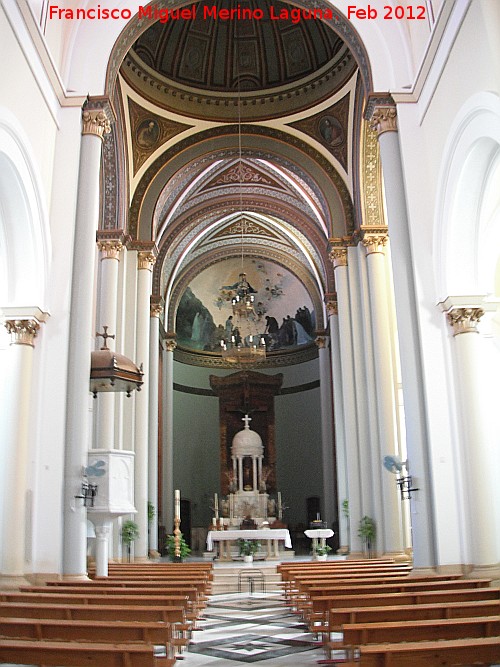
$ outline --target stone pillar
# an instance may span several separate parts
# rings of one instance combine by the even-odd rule
[[[336,295],[327,295],[326,306],[329,321],[331,373],[332,377],[334,425],[335,443],[337,491],[339,519],[339,552],[344,554],[348,552],[349,537],[348,533],[349,527],[347,478],[345,434],[343,401],[342,378],[340,347],[338,307],[337,299]],[[347,507],[343,504],[347,500]]]
[[[335,493],[335,468],[333,452],[334,445],[333,440],[332,397],[331,364],[328,346],[329,340],[328,336],[321,334],[316,337],[315,342],[318,348],[319,369],[320,381],[321,415],[322,453],[323,485],[323,520],[331,527],[335,517],[336,498]]]
[[[361,552],[361,542],[354,528],[361,517],[361,511],[362,507],[359,474],[359,457],[355,385],[354,374],[351,320],[349,290],[347,252],[347,248],[342,246],[342,240],[339,245],[334,245],[330,251],[330,257],[333,262],[337,294],[339,337],[340,345],[342,389],[347,479],[347,496],[350,516],[349,531],[349,541],[347,545],[350,551]]]
[[[407,446],[410,469],[419,492],[411,496],[414,564],[416,568],[434,567],[437,562],[431,497],[429,448],[421,350],[418,322],[415,282],[405,192],[405,186],[397,126],[397,111],[390,95],[373,95],[368,101],[366,116],[378,136],[385,189],[387,219],[391,243],[391,252],[400,352],[402,383],[407,434]]]
[[[73,261],[70,312],[66,417],[66,444],[64,470],[63,522],[63,576],[68,579],[87,579],[86,553],[87,533],[87,514],[82,500],[74,498],[81,493],[82,471],[87,464],[87,452],[90,446],[90,428],[89,403],[92,399],[89,389],[91,354],[95,339],[93,330],[94,296],[93,292],[95,259],[95,241],[99,215],[99,186],[102,143],[104,134],[110,131],[110,111],[91,107],[92,100],[84,110],[82,116],[83,126],[82,131],[73,251]]]
[[[149,358],[150,352],[150,303],[152,276],[152,271],[155,261],[155,255],[150,251],[139,251],[138,256],[138,265],[136,327],[136,355],[137,363],[143,365],[144,375],[144,391],[136,392],[135,401],[135,482],[134,486],[136,514],[135,520],[138,526],[139,536],[134,545],[134,558],[140,561],[148,559],[148,516],[147,505],[148,499],[149,455],[149,393],[148,389],[150,380]]]
[[[453,331],[454,353],[457,377],[457,385],[461,409],[461,437],[465,477],[464,487],[467,512],[465,534],[467,535],[469,556],[475,572],[484,576],[488,575],[488,567],[496,567],[497,577],[499,559],[498,542],[499,510],[498,505],[492,499],[492,490],[498,482],[499,461],[498,448],[498,439],[492,432],[491,426],[492,422],[490,407],[484,399],[485,373],[484,365],[487,361],[483,351],[483,340],[477,329],[478,324],[484,313],[483,308],[472,307],[452,307],[447,310],[447,317]]]
[[[95,554],[96,560],[96,576],[101,577],[108,577],[109,544],[109,540],[112,522],[109,520],[100,520],[93,518],[96,538],[96,550]]]
[[[26,552],[28,525],[26,499],[28,495],[27,480],[27,471],[29,463],[30,419],[34,341],[41,324],[48,315],[38,310],[37,317],[23,317],[23,319],[5,319],[5,326],[11,337],[6,366],[3,370],[3,378],[9,389],[3,393],[2,409],[5,428],[2,434],[3,464],[5,469],[4,484],[0,497],[4,510],[1,537],[2,543],[5,547],[3,551],[3,560],[0,564],[0,583],[2,588],[14,588],[28,583],[24,578],[28,559]]]
[[[388,474],[383,468],[382,463],[385,455],[399,455],[396,414],[397,400],[395,392],[395,371],[393,365],[393,340],[387,290],[388,281],[385,250],[388,240],[387,227],[375,229],[363,229],[362,243],[366,250],[374,356],[377,421],[380,449],[375,454],[374,479],[374,488],[381,490],[381,514],[378,518],[379,528],[378,542],[385,555],[396,555],[404,552],[404,547],[401,502],[394,476]]]
[[[169,331],[164,344],[163,357],[163,389],[162,387],[164,401],[163,416],[163,440],[162,444],[163,450],[163,513],[165,525],[168,534],[173,531],[174,513],[174,492],[173,469],[173,379],[174,351],[176,346],[175,333]]]
[[[107,347],[113,351],[116,347],[116,339],[118,276],[120,253],[123,247],[121,241],[117,240],[98,240],[98,248],[100,252],[101,267],[99,289],[99,304],[98,333],[103,333],[105,325],[110,335],[105,340]],[[96,398],[97,409],[96,423],[97,421],[95,448],[106,449],[115,449],[115,394],[111,392],[100,392]],[[101,347],[103,341],[97,337],[97,347]]]
[[[150,308],[150,345],[149,368],[149,431],[148,498],[155,510],[154,516],[149,523],[149,550],[158,551],[158,440],[159,402],[159,349],[160,341],[159,334],[160,322],[159,318],[163,308],[159,298],[152,298]]]

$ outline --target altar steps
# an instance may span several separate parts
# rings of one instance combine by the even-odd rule
[[[280,592],[282,587],[281,577],[277,570],[276,562],[263,561],[255,560],[252,564],[231,562],[227,563],[214,563],[212,587],[212,595],[221,594],[243,592],[241,593],[252,592],[258,593],[263,591],[268,592]]]

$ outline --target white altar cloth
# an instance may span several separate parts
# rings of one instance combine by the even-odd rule
[[[248,530],[235,530],[213,531],[209,531],[207,537],[207,551],[213,551],[213,542],[218,541],[235,541],[239,539],[251,539],[260,541],[273,540],[284,540],[285,547],[292,548],[292,543],[288,529],[267,529],[259,530],[252,529]]]
[[[303,532],[308,537],[314,539],[325,538],[329,538],[333,536],[334,532],[330,529],[310,529]]]

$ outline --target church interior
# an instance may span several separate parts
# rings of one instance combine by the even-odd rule
[[[167,556],[167,537],[179,530],[199,562],[223,556],[223,540],[208,550],[208,535],[243,530],[286,530],[292,546],[270,545],[268,558],[310,557],[309,529],[327,530],[331,556],[359,559],[368,556],[362,526],[372,525],[371,555],[410,564],[414,572],[500,578],[500,453],[497,415],[500,381],[500,6],[497,0],[429,0],[376,3],[377,17],[365,18],[368,2],[315,1],[315,17],[308,1],[242,0],[254,17],[229,20],[204,16],[204,8],[231,9],[234,0],[155,2],[156,9],[191,7],[189,17],[163,21],[141,15],[136,0],[116,1],[117,19],[90,19],[95,2],[79,2],[89,15],[56,18],[47,0],[0,1],[0,31],[4,55],[0,101],[0,429],[0,590],[53,580],[86,581],[91,564],[106,575],[109,566],[128,560],[122,527],[132,520],[138,532],[130,548],[136,564]],[[268,18],[277,10],[300,10],[299,20]]]

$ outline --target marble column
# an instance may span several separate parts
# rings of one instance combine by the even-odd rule
[[[337,293],[339,335],[340,347],[342,388],[347,480],[347,496],[350,518],[348,547],[350,551],[361,552],[362,548],[360,539],[357,535],[357,530],[353,530],[362,515],[362,508],[359,469],[360,464],[359,457],[355,383],[354,373],[352,335],[349,290],[347,248],[340,245],[330,248],[330,255],[334,268]]]
[[[95,529],[96,541],[96,548],[95,552],[96,556],[96,576],[101,577],[108,577],[109,541],[112,524],[112,520],[94,519],[93,521]]]
[[[321,334],[316,337],[315,342],[318,348],[318,353],[320,384],[321,418],[322,452],[323,487],[323,520],[327,522],[328,527],[331,527],[335,517],[336,496],[335,485],[335,474],[333,450],[334,450],[332,408],[332,387],[330,355],[328,346],[329,340],[328,336]]]
[[[102,142],[104,134],[110,131],[110,111],[92,107],[92,101],[84,108],[82,116],[82,131],[76,211],[70,308],[69,345],[67,364],[68,374],[66,413],[66,444],[64,469],[63,524],[63,560],[62,569],[64,578],[87,579],[86,553],[87,535],[87,513],[82,501],[74,497],[81,494],[82,470],[87,464],[87,452],[90,446],[90,403],[92,399],[89,389],[91,354],[96,336],[93,330],[94,298],[95,241],[99,215],[99,191]]]
[[[159,410],[159,374],[160,318],[163,308],[159,300],[152,298],[150,308],[150,347],[149,370],[149,438],[148,473],[148,501],[155,510],[154,515],[149,523],[149,550],[158,551],[158,432]]]
[[[331,373],[332,377],[335,444],[337,491],[339,519],[339,551],[345,554],[348,550],[349,539],[348,532],[349,526],[348,503],[345,432],[343,402],[342,377],[339,330],[338,305],[336,295],[327,295],[326,306],[329,321]]]
[[[470,562],[476,572],[484,576],[488,574],[488,567],[496,567],[498,572],[499,553],[498,546],[498,531],[500,511],[497,503],[492,502],[493,491],[498,483],[499,460],[498,449],[498,438],[493,432],[490,405],[484,400],[485,372],[485,363],[488,363],[483,349],[484,341],[477,328],[484,311],[481,307],[471,306],[469,307],[452,307],[447,310],[447,317],[453,331],[454,355],[457,377],[457,386],[461,410],[461,429],[460,439],[462,443],[465,478],[464,488],[467,512],[466,529]]]
[[[134,427],[135,443],[135,470],[134,485],[135,505],[137,512],[135,519],[138,526],[139,536],[134,543],[134,558],[139,561],[148,559],[148,508],[149,448],[149,393],[148,389],[150,380],[149,358],[150,354],[150,302],[152,278],[152,271],[155,261],[155,255],[150,251],[139,251],[137,261],[138,274],[137,281],[136,338],[136,355],[137,363],[143,365],[144,375],[144,390],[135,394],[135,423]]]
[[[397,128],[397,111],[390,95],[374,95],[369,98],[365,115],[378,136],[385,189],[387,221],[391,240],[391,254],[400,352],[402,383],[407,431],[406,438],[410,470],[420,491],[411,498],[412,516],[413,552],[414,564],[416,568],[434,567],[437,562],[430,482],[431,476],[426,407],[425,403],[421,343],[419,333],[415,284],[402,161]]]
[[[374,455],[374,489],[381,491],[381,511],[378,540],[379,546],[386,555],[396,555],[404,552],[404,547],[401,502],[395,478],[384,470],[382,463],[385,455],[399,455],[396,414],[397,403],[395,370],[393,364],[393,339],[387,289],[388,281],[385,250],[388,240],[387,228],[383,227],[376,229],[363,229],[362,243],[366,251],[374,356],[376,395],[376,405],[379,449]]]
[[[3,488],[0,493],[0,499],[4,509],[1,535],[2,545],[9,545],[4,549],[0,577],[1,588],[10,588],[29,583],[24,578],[28,559],[26,551],[29,527],[27,521],[27,471],[29,464],[29,455],[33,357],[34,353],[34,340],[42,323],[48,316],[40,311],[38,317],[23,317],[23,319],[5,319],[5,326],[11,338],[10,346],[6,358],[6,366],[4,370],[4,380],[8,385],[8,390],[3,393],[2,411],[4,415],[4,429],[2,435],[3,463],[5,471]]]
[[[163,468],[162,472],[163,486],[163,512],[164,522],[167,533],[172,533],[173,529],[174,515],[173,441],[173,381],[174,351],[176,347],[175,333],[171,332],[167,332],[163,352],[163,385],[162,389],[163,395],[163,439],[162,443],[163,453]]]
[[[99,304],[98,333],[103,333],[105,325],[108,335],[105,340],[106,346],[111,350],[115,350],[116,346],[117,305],[118,283],[118,275],[120,256],[123,247],[121,241],[117,240],[99,240],[97,245],[100,253],[100,261]],[[96,438],[94,446],[101,449],[115,449],[115,394],[111,392],[100,392],[96,400]],[[103,341],[97,336],[97,347],[101,347]]]

